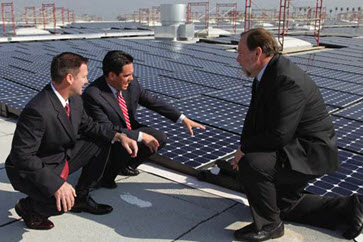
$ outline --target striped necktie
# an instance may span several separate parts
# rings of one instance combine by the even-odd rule
[[[127,106],[125,100],[121,94],[120,96],[120,92],[118,92],[116,93],[118,102],[124,116],[127,128],[130,130],[132,129],[131,126],[129,117],[128,112]]]

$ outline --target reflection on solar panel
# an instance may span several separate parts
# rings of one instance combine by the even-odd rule
[[[197,121],[228,131],[232,132],[236,134],[240,134],[242,130],[243,124],[244,119],[248,108],[244,106],[236,104],[231,103],[227,101],[222,100],[205,96],[206,97],[197,97],[192,99],[182,100],[174,103],[173,105],[184,112],[187,116]]]
[[[336,172],[331,174],[327,174],[310,182],[306,188],[307,191],[320,195],[335,196],[339,195],[348,196],[355,194],[363,194],[363,156],[355,154],[350,152],[339,150],[339,157],[342,163],[340,169]]]
[[[219,159],[231,154],[236,150],[239,142],[239,135],[233,135],[211,127],[207,127],[206,130],[194,130],[194,137],[191,137],[186,128],[181,124],[176,124],[147,109],[142,109],[137,116],[138,120],[142,120],[142,123],[149,125],[157,129],[164,131],[168,139],[167,145],[158,152],[160,154],[190,167],[197,169],[207,166]]]

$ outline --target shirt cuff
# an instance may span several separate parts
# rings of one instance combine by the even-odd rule
[[[139,132],[139,133],[138,137],[137,142],[141,142],[143,138],[142,133],[143,132]]]
[[[186,116],[183,114],[182,113],[177,121],[177,123],[182,123]]]

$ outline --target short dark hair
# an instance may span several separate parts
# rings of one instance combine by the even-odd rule
[[[271,33],[265,29],[261,28],[254,28],[256,29],[251,29],[245,32],[241,33],[241,38],[246,35],[247,35],[246,41],[248,49],[251,51],[255,50],[258,47],[260,47],[267,57],[275,55],[279,53],[279,48],[277,43],[275,39]]]
[[[115,50],[113,51],[109,51],[105,56],[102,63],[103,63],[103,68],[102,66],[103,72],[105,77],[107,77],[110,72],[112,72],[118,75],[122,72],[123,66],[128,64],[133,63],[133,57],[129,54],[122,51]]]
[[[80,55],[70,52],[64,52],[54,57],[51,64],[51,77],[53,81],[57,83],[61,83],[64,78],[65,78],[67,74],[70,74],[77,75],[79,71],[80,66],[83,64],[88,64],[88,59]]]

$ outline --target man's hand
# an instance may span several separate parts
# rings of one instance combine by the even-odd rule
[[[205,126],[202,125],[189,119],[190,118],[185,117],[183,120],[183,122],[185,126],[188,130],[191,136],[194,136],[193,130],[191,129],[196,128],[200,128],[204,130],[205,130]]]
[[[54,193],[54,196],[56,200],[56,204],[58,211],[61,211],[63,206],[63,211],[65,212],[69,211],[73,207],[75,199],[73,198],[76,197],[76,193],[74,189],[69,183],[65,182],[64,182],[62,186]]]
[[[244,154],[240,149],[239,147],[236,151],[234,158],[232,161],[231,166],[232,164],[233,169],[238,171],[239,169],[239,168],[238,164],[240,160],[244,155]]]
[[[122,145],[131,156],[133,158],[135,158],[137,156],[138,150],[138,146],[136,141],[128,137],[124,134],[122,135],[120,134],[119,133],[118,138]]]
[[[154,153],[155,152],[157,152],[159,145],[159,144],[158,140],[151,135],[148,134],[144,132],[142,134],[142,142],[148,147],[150,151]]]

